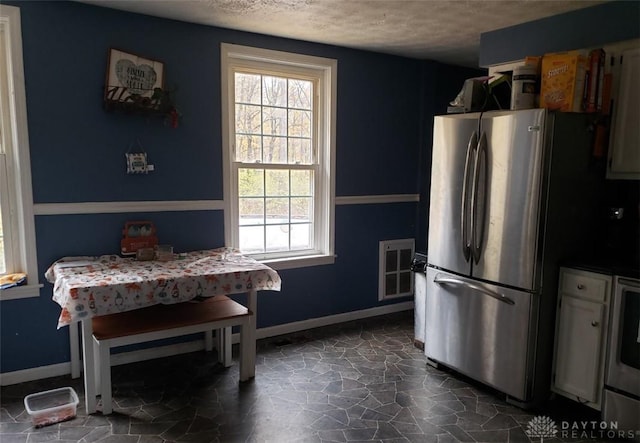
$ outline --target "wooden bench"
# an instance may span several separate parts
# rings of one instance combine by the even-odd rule
[[[218,358],[226,366],[231,366],[231,326],[240,326],[240,381],[247,381],[255,376],[255,331],[249,331],[255,325],[251,320],[253,313],[246,307],[225,296],[216,296],[197,302],[193,301],[168,305],[160,304],[141,309],[106,315],[92,318],[96,381],[96,389],[101,395],[103,414],[110,414],[112,410],[111,373],[110,350],[115,347],[205,332],[205,350],[212,350],[212,336],[211,331],[216,330]]]

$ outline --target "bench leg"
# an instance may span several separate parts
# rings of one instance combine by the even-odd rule
[[[86,411],[88,415],[96,412],[96,391],[94,349],[93,345],[92,320],[90,319],[86,319],[82,321],[82,339],[83,351],[84,381],[85,395]]]
[[[101,365],[100,354],[100,348],[97,340],[93,337],[94,359],[94,364],[95,384],[95,388],[97,393],[101,393],[101,373],[100,375],[101,370],[100,365]]]
[[[232,346],[231,342],[232,334],[232,327],[226,327],[224,328],[220,328],[216,330],[216,347],[218,354],[218,362],[222,364],[226,367],[230,367],[232,364]]]
[[[223,343],[222,362],[225,367],[228,367],[232,366],[232,327],[221,328],[222,337],[221,338]]]
[[[205,352],[209,352],[213,350],[213,331],[209,330],[204,332]]]
[[[103,343],[98,343],[100,377],[100,387],[102,406],[102,412],[104,416],[112,413],[112,396],[111,375],[110,352],[110,345]]]

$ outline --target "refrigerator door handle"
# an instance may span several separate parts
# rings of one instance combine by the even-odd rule
[[[453,278],[440,276],[442,274],[437,274],[434,279],[434,283],[441,285],[445,285],[464,286],[477,291],[494,298],[502,302],[506,303],[510,305],[514,305],[515,303],[512,299],[501,294],[497,292],[492,291],[481,286],[473,283]]]
[[[481,183],[480,180],[486,181],[486,173],[481,172],[481,168],[487,169],[487,144],[486,133],[483,132],[478,143],[477,153],[474,164],[474,171],[471,200],[471,225],[472,245],[471,250],[474,262],[478,264],[480,259],[484,233],[484,224],[486,213],[486,206],[485,202],[486,194],[486,183]],[[480,205],[480,214],[478,214],[478,205]]]
[[[469,175],[472,171],[471,165],[475,150],[477,149],[478,139],[476,131],[474,131],[469,140],[467,149],[464,169],[462,195],[461,208],[461,228],[462,250],[466,262],[469,262],[471,254],[471,229],[469,225],[469,219],[472,206],[470,206],[472,203],[469,196],[470,187],[469,184]]]

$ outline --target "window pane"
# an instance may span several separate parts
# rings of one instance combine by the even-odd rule
[[[266,251],[272,252],[275,251],[289,250],[289,225],[270,225],[266,227]]]
[[[291,222],[294,223],[306,222],[308,223],[312,221],[312,215],[313,201],[311,197],[304,198],[291,198]]]
[[[260,104],[260,100],[261,96],[260,91],[260,75],[247,74],[241,73],[235,73],[235,101],[241,103],[245,103]]]
[[[266,198],[266,224],[276,224],[289,223],[289,198]]]
[[[288,106],[293,108],[306,109],[312,109],[312,84],[310,81],[290,79],[289,82],[289,95],[288,93],[289,101]]]
[[[237,104],[236,106],[235,127],[237,133],[246,134],[261,134],[261,106]]]
[[[265,208],[263,198],[252,198],[239,198],[239,225],[249,225],[264,224]]]
[[[238,170],[238,174],[239,196],[243,197],[248,196],[264,196],[264,170],[260,169],[252,169],[240,168]]]
[[[263,135],[272,135],[287,136],[287,110],[282,108],[264,107],[263,110]]]
[[[403,249],[401,250],[400,251],[400,260],[399,269],[402,270],[406,270],[410,269],[411,265],[412,258],[412,250],[410,249]]]
[[[289,170],[265,170],[266,194],[268,196],[285,196],[289,195]]]
[[[264,158],[261,160],[265,163],[287,163],[287,139],[284,137],[263,137],[264,151]]]
[[[385,295],[392,295],[397,294],[397,274],[393,273],[395,274],[387,274],[385,277]]]
[[[399,275],[399,293],[407,293],[411,291],[411,273],[409,272],[401,272]]]
[[[288,162],[291,164],[312,164],[311,147],[311,140],[309,139],[289,138],[288,155],[289,155]]]
[[[290,172],[291,176],[291,196],[312,196],[313,182],[313,171],[308,171],[294,170]]]
[[[287,81],[285,78],[269,76],[263,76],[263,104],[267,106],[272,106],[287,107]]]
[[[236,161],[256,163],[254,162],[262,160],[261,149],[261,137],[253,135],[236,135]]]
[[[296,137],[307,138],[311,137],[311,111],[289,110],[288,117],[288,135],[291,137]]]
[[[290,236],[291,240],[291,248],[300,250],[301,249],[310,249],[313,247],[312,242],[312,224],[292,224],[290,226],[291,232]]]
[[[390,250],[386,251],[386,267],[385,272],[396,272],[397,270],[398,262],[397,264],[397,259],[398,251],[394,249],[395,250]]]
[[[239,226],[239,246],[242,251],[246,253],[252,253],[263,252],[265,251],[264,244],[264,226],[251,227],[243,226]]]

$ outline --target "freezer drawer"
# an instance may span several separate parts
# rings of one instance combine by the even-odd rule
[[[529,401],[528,374],[532,367],[529,361],[529,344],[532,300],[533,294],[482,283],[432,268],[427,268],[427,277],[425,353],[428,358],[493,387],[521,401]]]

